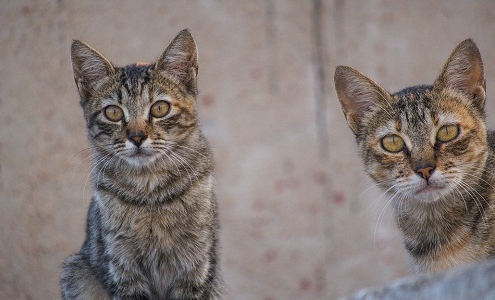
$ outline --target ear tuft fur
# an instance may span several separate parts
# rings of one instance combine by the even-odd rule
[[[466,94],[473,99],[473,103],[478,109],[483,110],[485,102],[486,83],[485,81],[483,64],[479,50],[475,43],[470,38],[460,43],[453,51],[441,71],[440,74],[435,82],[434,87],[439,91],[446,88],[450,88],[457,91],[462,92]]]
[[[373,110],[377,106],[381,107],[381,104],[391,101],[389,93],[385,91],[382,87],[372,80],[353,68],[346,66],[338,66],[336,69],[334,78],[336,91],[344,113],[346,117],[349,126],[357,136],[363,119],[366,113]]]
[[[185,29],[178,33],[161,55],[156,63],[156,69],[165,73],[177,79],[180,83],[184,85],[187,91],[193,95],[197,95],[197,77],[198,71],[197,54],[197,50],[195,42],[189,30]]]
[[[94,91],[102,84],[106,77],[114,73],[115,69],[111,63],[101,54],[96,50],[84,42],[77,40],[73,40],[71,47],[71,58],[74,77],[78,89],[82,96],[86,96]]]

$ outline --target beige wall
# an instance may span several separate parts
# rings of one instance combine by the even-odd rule
[[[88,174],[90,170],[84,122],[71,72],[69,50],[71,39],[81,39],[91,44],[117,64],[154,59],[181,28],[190,28],[199,46],[200,82],[199,111],[205,131],[216,153],[216,178],[222,225],[221,235],[223,270],[228,289],[227,299],[333,299],[367,286],[376,285],[410,274],[398,231],[393,222],[390,208],[384,209],[386,200],[364,175],[351,132],[346,125],[333,89],[333,70],[338,63],[350,65],[369,75],[391,91],[415,84],[432,82],[449,54],[460,41],[471,36],[479,46],[485,63],[488,92],[488,123],[492,129],[495,125],[495,59],[495,1],[379,1],[284,1],[280,0],[224,1],[17,1],[1,0],[0,10],[0,299],[57,299],[61,260],[79,249],[84,237],[85,216],[91,193]]]

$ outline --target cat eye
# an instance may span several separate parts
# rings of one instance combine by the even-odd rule
[[[170,105],[168,102],[164,101],[158,101],[152,105],[150,110],[150,114],[154,117],[157,118],[161,118],[167,115],[170,109]]]
[[[395,153],[399,152],[403,150],[405,145],[404,141],[400,136],[393,134],[389,135],[388,135],[383,138],[382,137],[381,144],[383,149],[389,152]]]
[[[115,105],[110,105],[104,108],[104,114],[107,119],[113,122],[117,122],[121,120],[123,118],[124,114],[123,110],[119,107]]]
[[[456,125],[445,125],[441,127],[437,133],[437,140],[441,142],[448,142],[454,139],[458,136],[459,130],[458,126]]]

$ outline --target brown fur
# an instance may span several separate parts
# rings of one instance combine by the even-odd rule
[[[482,60],[478,49],[472,40],[465,40],[453,51],[433,85],[410,87],[391,95],[378,84],[361,73],[349,67],[338,66],[335,73],[336,90],[348,123],[355,135],[367,172],[389,195],[394,207],[397,224],[403,233],[405,246],[410,256],[414,270],[424,272],[436,272],[460,265],[482,260],[495,252],[495,211],[492,204],[495,200],[494,151],[495,144],[493,132],[487,132],[484,119],[485,85]],[[405,147],[399,152],[389,152],[383,145],[383,138],[392,135],[404,141]],[[436,137],[439,130],[451,125],[458,129],[458,134],[451,140],[442,142]]]

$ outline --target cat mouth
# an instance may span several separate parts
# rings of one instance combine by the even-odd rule
[[[442,191],[444,188],[444,187],[428,185],[426,185],[426,186],[422,188],[417,191],[416,192],[417,195],[428,193],[433,193]]]
[[[431,202],[441,198],[447,191],[446,186],[442,185],[437,185],[427,184],[422,187],[418,188],[414,193],[414,197],[415,197],[422,201],[427,202]]]
[[[140,150],[142,149],[138,149],[133,153],[131,153],[131,154],[127,156],[131,158],[148,157],[152,155],[146,151]]]
[[[152,152],[143,148],[135,148],[134,151],[133,151],[127,155],[127,156],[131,158],[144,157],[148,157],[152,156]]]
[[[133,165],[135,165],[140,166],[149,164],[153,159],[154,156],[152,152],[146,150],[141,148],[138,148],[131,152],[132,153],[127,153],[124,157],[125,160]]]

